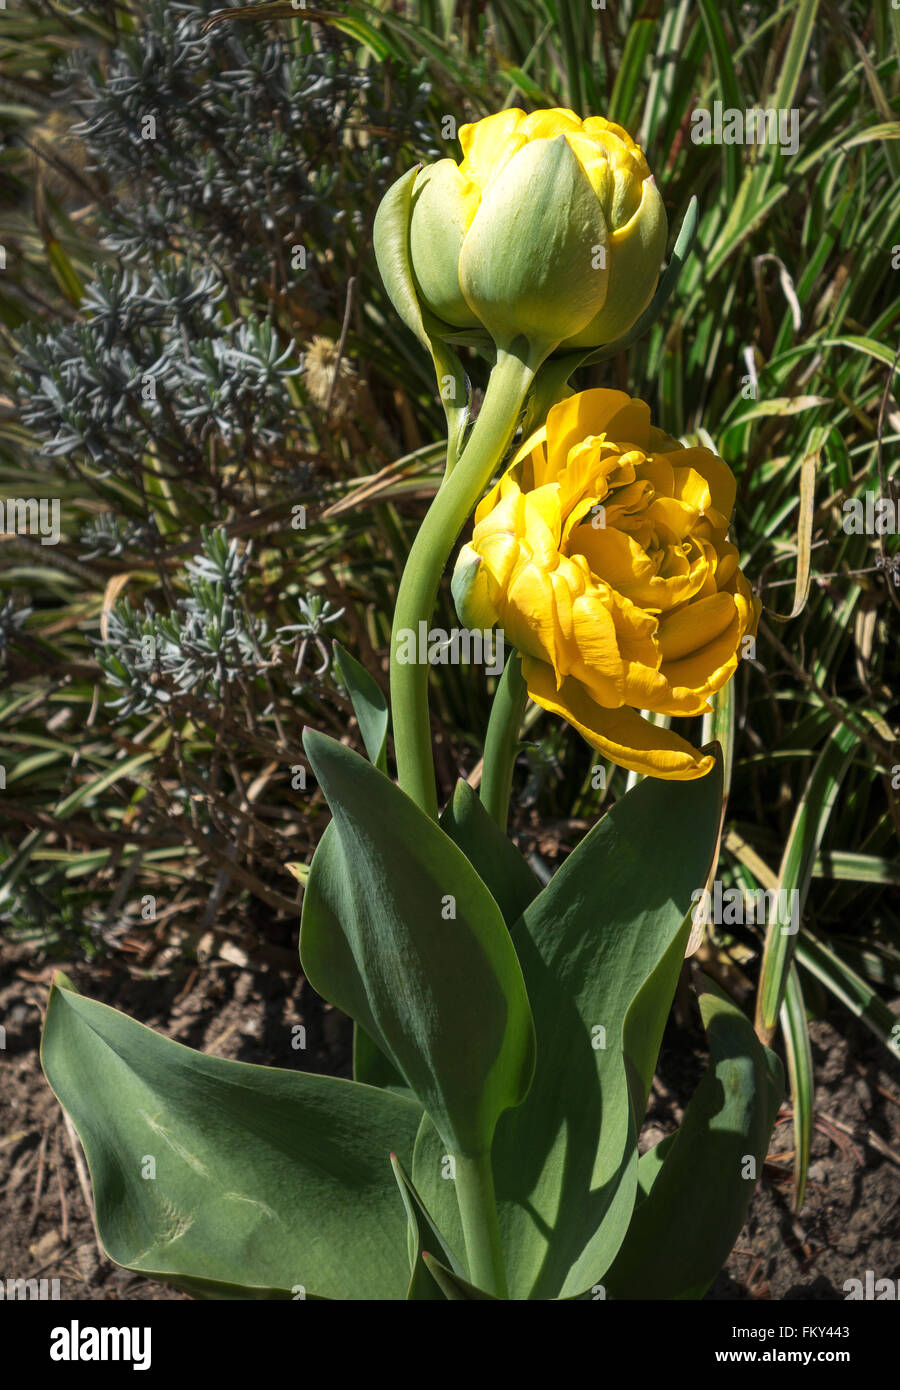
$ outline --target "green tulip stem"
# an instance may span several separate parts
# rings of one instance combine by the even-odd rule
[[[493,699],[485,743],[480,795],[482,803],[502,831],[506,833],[514,764],[519,747],[518,734],[529,695],[521,671],[521,657],[515,649],[511,649]]]
[[[397,659],[401,633],[412,632],[418,645],[419,621],[429,621],[435,606],[441,576],[455,542],[504,455],[513,436],[526,395],[549,346],[544,345],[523,355],[499,349],[481,408],[470,437],[452,473],[446,477],[415,538],[399,585],[392,633],[390,675],[392,715],[399,786],[434,820],[438,813],[428,705],[428,664],[423,662],[402,662]]]
[[[497,1213],[490,1154],[466,1156],[456,1154],[455,1159],[455,1186],[465,1242],[469,1279],[475,1286],[500,1299],[509,1298]]]

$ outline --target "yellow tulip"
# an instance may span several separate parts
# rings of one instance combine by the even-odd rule
[[[755,633],[760,607],[738,566],[738,550],[727,538],[736,484],[728,465],[707,448],[686,448],[651,424],[649,406],[620,392],[602,389],[579,393],[551,408],[545,425],[522,446],[508,471],[477,507],[472,541],[461,550],[452,587],[462,622],[473,628],[501,626],[508,641],[519,649],[528,693],[537,704],[569,721],[595,749],[621,767],[662,778],[685,780],[705,775],[714,762],[674,731],[649,722],[639,710],[683,719],[709,711],[709,698],[733,676],[747,636]]]
[[[504,349],[521,335],[550,349],[599,346],[623,335],[648,305],[655,289],[668,233],[663,203],[642,152],[623,128],[598,116],[582,120],[566,109],[541,110],[529,115],[511,108],[459,129],[463,162],[445,159],[420,171],[414,184],[409,229],[410,266],[420,300],[437,318],[454,329],[486,328]]]

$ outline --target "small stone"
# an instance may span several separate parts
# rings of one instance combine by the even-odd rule
[[[61,1243],[58,1231],[54,1229],[47,1232],[35,1242],[29,1246],[29,1251],[40,1263],[52,1256]]]

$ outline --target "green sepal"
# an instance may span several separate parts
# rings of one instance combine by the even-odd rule
[[[626,350],[649,330],[661,315],[675,289],[696,237],[699,216],[697,198],[691,197],[670,260],[650,304],[624,336],[614,342],[596,348],[562,349],[543,364],[536,375],[527,403],[522,436],[523,440],[543,426],[550,409],[573,393],[567,383],[576,370],[611,358]]]
[[[448,334],[458,340],[458,331],[440,321],[421,304],[416,290],[410,262],[409,233],[413,191],[419,169],[417,165],[398,179],[383,197],[376,214],[373,231],[373,245],[380,274],[391,302],[402,320],[432,356],[440,398],[446,416],[448,439],[447,472],[451,471],[460,454],[470,409],[470,384],[459,357],[447,340]],[[469,340],[464,329],[462,341]]]
[[[626,350],[649,330],[660,316],[668,301],[675,290],[696,238],[699,220],[699,203],[694,194],[690,200],[669,262],[650,303],[631,328],[621,338],[590,351],[580,365],[591,365],[611,358]]]
[[[451,577],[451,593],[457,615],[464,626],[477,629],[481,624],[475,620],[477,615],[468,608],[468,596],[482,563],[481,556],[476,556],[470,561],[457,561]]]

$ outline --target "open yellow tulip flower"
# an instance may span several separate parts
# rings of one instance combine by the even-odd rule
[[[464,160],[444,159],[419,171],[414,184],[409,229],[410,265],[421,301],[438,319],[456,329],[487,328],[498,345],[506,347],[519,335],[550,350],[599,346],[624,335],[648,305],[656,287],[667,238],[667,219],[661,198],[642,151],[623,128],[598,116],[583,120],[570,110],[558,108],[527,114],[518,109],[504,110],[459,130]]]
[[[461,620],[473,628],[501,626],[508,641],[520,649],[527,692],[536,703],[568,720],[594,748],[620,766],[659,778],[685,780],[703,776],[714,762],[674,731],[649,722],[639,711],[684,718],[708,712],[709,698],[733,676],[746,635],[755,633],[760,607],[738,566],[738,552],[727,536],[737,486],[727,463],[705,447],[687,448],[651,424],[649,406],[621,392],[601,389],[579,393],[551,408],[545,426],[524,443],[506,474],[477,507],[472,541],[461,549],[452,588]]]

